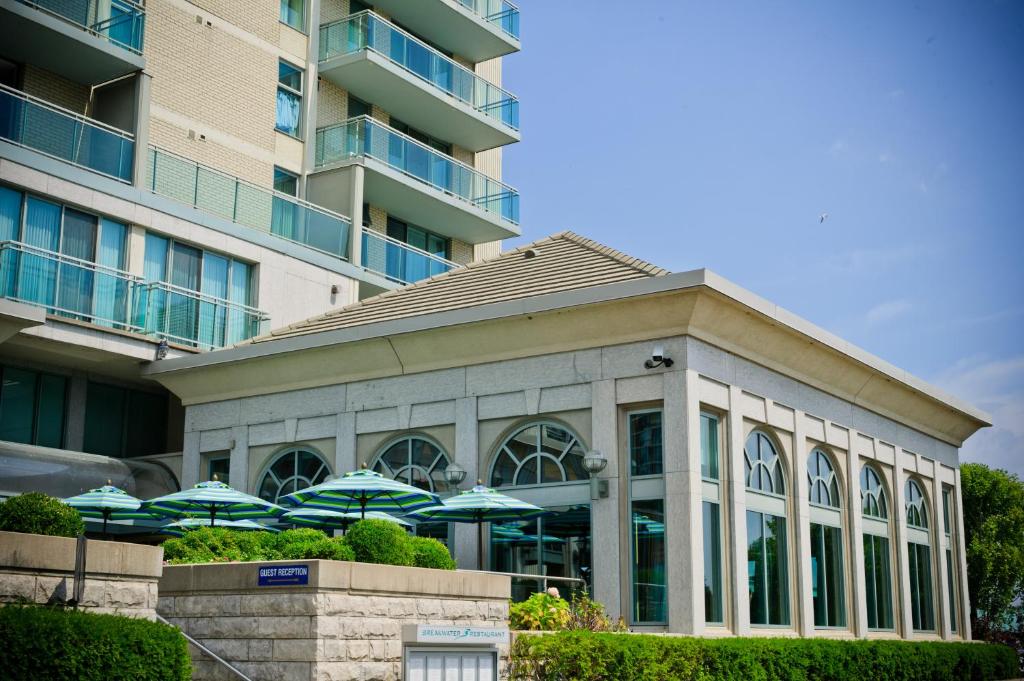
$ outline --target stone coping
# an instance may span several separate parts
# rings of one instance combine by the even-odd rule
[[[261,593],[292,592],[341,591],[381,595],[398,595],[506,600],[511,597],[511,579],[505,576],[473,571],[456,571],[315,559],[304,560],[166,565],[159,586],[160,596],[188,595],[201,593],[255,591]],[[308,583],[304,585],[258,586],[258,567],[273,565],[309,565]]]
[[[75,567],[77,539],[0,531],[0,570],[63,572],[72,573]],[[163,571],[163,548],[137,544],[89,539],[87,544],[86,561],[86,574],[91,577],[102,575],[158,579]]]

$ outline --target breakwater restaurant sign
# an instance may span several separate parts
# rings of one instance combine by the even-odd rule
[[[403,629],[404,678],[408,681],[456,680],[461,681],[497,681],[498,652],[496,646],[509,643],[510,637],[508,628],[425,625],[405,625]]]

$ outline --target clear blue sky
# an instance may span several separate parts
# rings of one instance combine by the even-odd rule
[[[997,426],[969,439],[963,457],[1024,473],[1024,210],[1024,2],[745,2],[521,0],[523,51],[505,59],[505,86],[520,97],[523,142],[506,149],[505,179],[521,191],[523,237],[517,244],[568,228],[677,272],[704,266],[993,414]]]

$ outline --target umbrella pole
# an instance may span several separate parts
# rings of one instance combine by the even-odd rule
[[[478,521],[478,570],[484,570],[483,561],[483,525],[482,521]]]
[[[107,522],[110,512],[108,509],[104,509],[103,514],[103,519],[102,534],[105,540],[107,537]]]
[[[211,528],[215,527],[216,506],[211,504],[210,511],[210,526]]]

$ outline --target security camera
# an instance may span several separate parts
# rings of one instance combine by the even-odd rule
[[[670,358],[664,356],[664,348],[660,345],[655,345],[652,351],[651,359],[646,360],[644,366],[648,369],[652,369],[662,365],[667,368],[672,366],[675,362]]]

